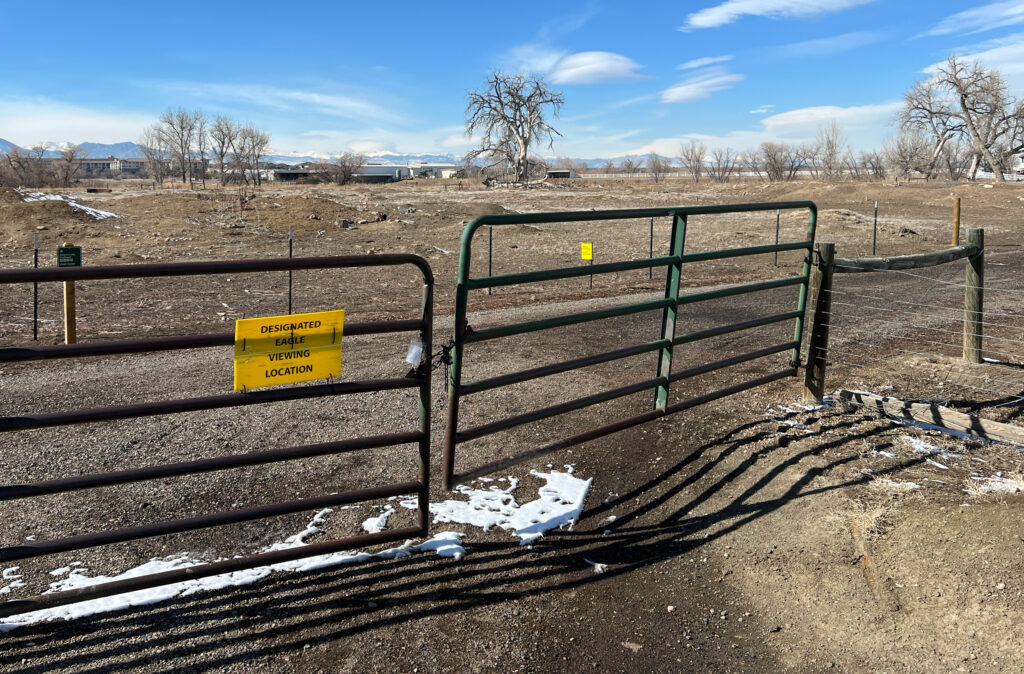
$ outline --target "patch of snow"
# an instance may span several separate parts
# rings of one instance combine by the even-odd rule
[[[68,197],[56,194],[50,194],[38,192],[33,192],[19,188],[16,190],[25,202],[52,201],[63,201],[73,208],[82,211],[98,220],[109,218],[118,218],[119,216],[113,213],[91,208],[83,205]]]
[[[929,459],[926,461],[930,464],[943,470],[949,470],[948,466],[946,466],[931,459]]]
[[[922,489],[922,486],[910,481],[904,482],[898,482],[885,478],[879,478],[872,481],[868,487],[881,490],[901,492],[912,491]]]
[[[538,499],[519,505],[512,493],[518,487],[518,480],[509,477],[511,485],[505,489],[493,486],[485,490],[459,485],[455,489],[469,500],[450,500],[429,506],[435,522],[450,522],[476,526],[486,530],[496,527],[512,531],[513,535],[519,537],[521,545],[531,544],[542,536],[546,531],[567,526],[570,530],[580,517],[593,479],[583,480],[555,470],[545,474],[532,469],[531,475],[544,479],[546,483],[538,489]]]
[[[1016,493],[1024,491],[1024,476],[1011,474],[1008,478],[997,474],[996,476],[988,477],[972,477],[970,478],[978,484],[969,484],[965,491],[971,495],[978,496],[994,493]]]
[[[386,526],[390,515],[397,511],[391,505],[387,505],[384,510],[379,516],[366,519],[362,524],[362,529],[368,533],[380,533]]]
[[[873,456],[881,456],[892,459],[896,459],[897,458],[895,454],[886,451],[876,450],[872,450]]]
[[[594,562],[584,557],[584,561],[591,565],[593,568],[595,573],[600,574],[604,573],[608,568],[608,564]]]

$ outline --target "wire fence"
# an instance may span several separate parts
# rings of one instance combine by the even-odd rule
[[[972,289],[965,281],[964,260],[916,270],[880,270],[873,273],[836,275],[831,290],[824,290],[831,300],[830,310],[820,315],[829,332],[828,347],[808,356],[824,355],[828,365],[828,387],[866,390],[907,400],[926,400],[1002,421],[1018,420],[1024,413],[1024,280],[1010,264],[988,259],[983,287],[984,312],[981,318],[983,364],[968,363],[964,356],[965,292]]]

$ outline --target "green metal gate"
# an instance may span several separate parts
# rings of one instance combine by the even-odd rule
[[[443,461],[444,486],[450,490],[455,484],[555,450],[566,448],[798,373],[806,301],[816,223],[817,209],[812,201],[646,209],[495,215],[483,216],[468,223],[462,235],[455,312],[454,341],[449,375],[448,412]],[[482,227],[656,218],[672,217],[669,252],[666,256],[474,278],[469,275],[473,235]],[[660,267],[667,268],[664,298],[475,330],[467,322],[469,291],[473,290]],[[468,383],[461,381],[467,344],[648,311],[662,309],[661,333],[654,341]],[[468,429],[459,430],[459,405],[461,397],[649,352],[659,352],[657,370],[653,378],[543,408],[499,419]],[[534,447],[515,456],[456,472],[456,449],[460,443],[653,388],[655,393],[653,410]],[[809,220],[805,238],[797,241],[684,254],[688,216],[807,209]],[[805,251],[801,274],[680,295],[679,289],[685,263],[797,250]],[[687,304],[789,286],[799,287],[794,310],[684,334],[676,335],[677,307]],[[795,322],[792,340],[684,370],[672,371],[673,347],[704,339],[791,320]],[[708,393],[669,404],[670,383],[786,351],[792,354],[787,368]]]

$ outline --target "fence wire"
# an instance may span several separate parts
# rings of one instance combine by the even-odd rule
[[[829,327],[829,344],[825,352],[828,368],[828,387],[860,389],[911,400],[930,401],[1007,422],[1024,418],[1024,279],[1016,277],[1008,264],[986,260],[982,325],[984,364],[970,364],[963,359],[965,260],[913,271],[889,270],[858,274],[835,274],[831,294],[831,312],[823,316]]]

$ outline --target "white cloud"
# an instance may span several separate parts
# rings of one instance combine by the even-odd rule
[[[722,55],[724,56],[708,57],[704,57],[691,60],[681,64],[676,68],[681,70],[694,69],[708,66],[729,61],[734,57],[731,55]]]
[[[662,91],[660,97],[662,103],[687,103],[709,98],[712,93],[729,88],[735,83],[745,79],[744,75],[731,73],[723,67],[712,67],[698,72],[692,77],[682,81]]]
[[[801,18],[839,11],[856,6],[870,3],[875,0],[728,0],[720,5],[703,9],[688,16],[686,25],[680,29],[685,31],[700,28],[716,27],[734,22],[746,15],[769,17]]]
[[[529,43],[514,47],[503,54],[499,59],[503,68],[512,72],[537,73],[549,73],[566,54],[564,50],[556,49],[546,45],[535,43]]]
[[[881,39],[881,34],[870,31],[860,31],[794,43],[780,47],[780,54],[785,57],[796,57],[819,56],[839,53],[875,43]]]
[[[835,120],[848,143],[855,150],[879,148],[884,138],[892,133],[891,120],[903,103],[897,101],[878,104],[846,107],[834,106],[817,106],[792,110],[772,115],[759,120],[760,128],[749,130],[736,130],[723,135],[692,133],[672,138],[660,138],[638,147],[628,149],[628,154],[643,154],[654,152],[668,156],[675,156],[681,143],[697,140],[705,142],[711,149],[728,147],[741,152],[754,147],[765,141],[775,141],[800,144],[812,141],[817,135],[819,127]]]
[[[643,67],[631,59],[620,54],[600,51],[574,53],[559,60],[551,73],[551,81],[557,84],[586,84],[643,79],[644,77],[635,71]]]
[[[985,31],[1020,23],[1024,23],[1024,4],[1017,0],[1004,0],[963,11],[952,15],[942,20],[934,27],[923,34],[928,36],[943,35],[954,33],[973,33]]]
[[[6,140],[22,146],[43,142],[90,142],[113,143],[137,139],[145,127],[156,121],[156,115],[88,107],[41,97],[0,97],[0,133]]]
[[[162,82],[149,85],[164,91],[183,93],[204,100],[226,102],[237,102],[282,111],[313,112],[333,117],[352,120],[397,122],[402,119],[401,115],[362,96],[333,92],[282,88],[256,84],[187,82]]]
[[[758,107],[752,110],[749,110],[750,114],[765,114],[771,112],[776,106],[771,104],[766,104]]]
[[[1004,79],[1012,89],[1024,89],[1024,33],[1017,33],[1008,36],[969,46],[961,47],[954,50],[961,57],[980,60],[987,67],[999,70]],[[940,67],[945,65],[945,60],[931,64],[922,71],[927,74],[935,74]]]

